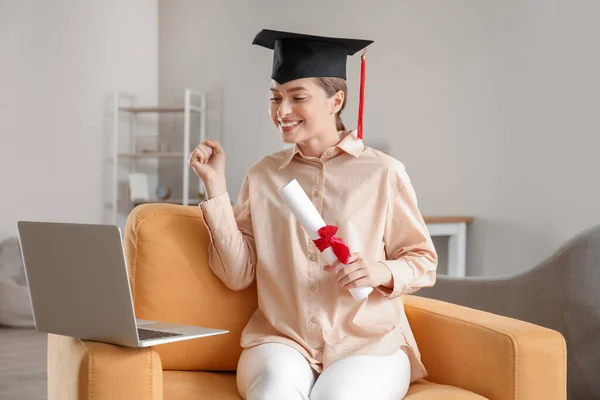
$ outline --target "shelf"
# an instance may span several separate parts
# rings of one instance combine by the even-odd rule
[[[120,107],[119,110],[127,112],[138,113],[179,113],[185,111],[185,107]]]
[[[135,113],[181,113],[185,112],[185,107],[120,107],[119,110],[121,111]],[[202,108],[195,106],[189,106],[189,110],[192,112],[202,112]]]
[[[141,152],[136,154],[128,153],[119,153],[119,158],[133,159],[150,158],[183,158],[185,157],[184,153],[172,152],[167,152],[163,153],[159,152]]]

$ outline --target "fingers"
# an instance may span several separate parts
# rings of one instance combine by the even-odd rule
[[[189,160],[189,164],[192,166],[195,164],[199,164],[197,163],[204,164],[205,162],[205,157],[203,153],[197,149],[195,149],[192,153]]]
[[[343,267],[354,263],[360,259],[360,253],[352,253],[349,259],[347,264],[344,264],[337,260],[332,264],[328,264],[324,266],[325,271],[330,272],[339,272],[341,269]]]
[[[349,289],[361,287],[373,287],[372,283],[368,277],[364,277],[351,282],[344,286],[344,288]]]
[[[341,287],[348,288],[352,288],[364,286],[370,286],[369,272],[365,267],[361,266],[349,271],[349,267],[344,268],[337,273],[336,277]],[[327,265],[324,267],[327,272],[332,272],[333,270],[331,265]]]
[[[196,151],[202,163],[207,163],[212,155],[213,153],[212,149],[210,147],[201,144],[197,147]]]
[[[362,265],[354,263],[355,264],[350,264],[339,270],[336,274],[336,279],[340,285],[344,286],[343,285],[360,278],[367,274],[366,268]]]
[[[224,150],[220,143],[218,141],[210,139],[208,139],[203,142],[216,153],[224,153]]]
[[[349,260],[347,264],[351,264],[359,260],[360,258],[360,253],[356,252],[357,253],[351,253]]]
[[[345,266],[345,265],[340,262],[341,261],[337,261],[330,265],[329,264],[329,269],[328,271],[332,272],[336,272],[338,271]]]
[[[213,153],[213,149],[201,142],[193,151],[190,157],[189,162],[190,166],[193,163],[198,162],[202,164],[206,164],[209,160]]]
[[[188,164],[191,166],[193,166],[194,163],[197,162],[197,158],[195,150],[190,154],[190,156],[188,160]]]
[[[329,264],[324,266],[325,271],[330,272],[337,272],[343,267],[346,265],[349,265],[354,263],[360,259],[360,253],[352,253],[349,259],[347,264],[343,264],[338,260],[336,260],[333,264],[329,265]]]
[[[365,268],[361,268],[361,269],[356,270],[341,276],[342,277],[338,279],[340,286],[345,287],[359,280],[367,277],[368,276],[368,272]],[[345,269],[341,270],[345,272]]]
[[[359,253],[353,253],[350,257],[348,263],[344,265],[341,262],[337,261],[331,265],[325,265],[324,268],[326,272],[332,272],[336,274],[336,279],[341,287],[348,288],[362,286],[370,282],[368,266],[361,257]]]

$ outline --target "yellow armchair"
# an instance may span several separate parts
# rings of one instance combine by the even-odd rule
[[[255,287],[236,293],[226,288],[208,269],[208,252],[209,234],[204,226],[200,208],[167,204],[148,204],[136,208],[129,216],[125,231],[125,251],[137,318],[228,329],[228,334],[139,349],[128,348],[50,334],[48,340],[48,399],[132,400],[240,399],[236,388],[235,371],[241,350],[240,333],[257,306]],[[405,400],[443,399],[539,399],[550,400],[566,398],[566,347],[564,339],[558,332],[525,322],[451,304],[415,296],[404,296],[405,308],[429,375],[426,380],[414,382]]]

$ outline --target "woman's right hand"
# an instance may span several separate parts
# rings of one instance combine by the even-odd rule
[[[188,163],[192,168],[196,174],[204,183],[208,192],[214,191],[210,189],[221,190],[225,185],[225,152],[219,141],[207,139],[199,144],[192,152],[189,158]],[[209,192],[209,197],[212,197]]]

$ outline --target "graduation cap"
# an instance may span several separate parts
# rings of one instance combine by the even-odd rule
[[[362,132],[366,53],[366,47],[374,41],[368,40],[327,37],[269,30],[261,30],[256,36],[252,44],[274,50],[272,74],[271,78],[280,84],[303,78],[326,77],[334,77],[346,79],[346,64],[347,58],[364,49],[361,59],[361,76],[358,127],[358,138],[362,139]]]

